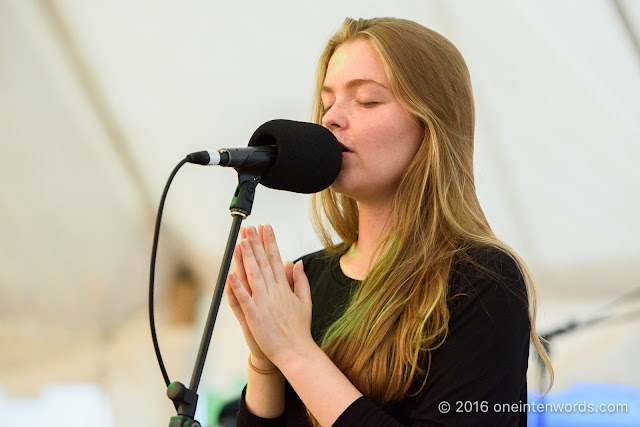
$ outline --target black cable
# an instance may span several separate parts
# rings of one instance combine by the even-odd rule
[[[156,356],[166,385],[169,386],[170,380],[163,362],[156,335],[154,313],[154,292],[155,268],[159,235],[163,210],[167,194],[172,181],[180,168],[189,161],[186,157],[175,167],[168,179],[161,197],[156,219],[152,248],[150,266],[149,291],[149,299],[148,303],[149,309],[149,320],[152,339]]]

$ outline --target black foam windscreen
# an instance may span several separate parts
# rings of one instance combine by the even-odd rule
[[[278,154],[275,162],[262,177],[261,183],[270,188],[301,193],[314,193],[329,187],[336,179],[341,169],[342,163],[342,149],[334,135],[327,129],[317,124],[280,119],[276,119],[265,123],[256,130],[249,141],[249,146],[277,145]]]

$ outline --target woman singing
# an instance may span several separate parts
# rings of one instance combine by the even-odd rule
[[[505,410],[506,405],[527,403],[526,376],[530,341],[550,369],[549,362],[535,331],[535,292],[532,280],[521,258],[493,234],[476,196],[473,173],[474,107],[469,73],[461,54],[445,37],[414,22],[389,17],[356,21],[348,18],[327,45],[318,63],[315,120],[333,132],[344,149],[341,173],[330,188],[313,196],[314,222],[326,249],[305,256],[295,264],[282,262],[271,226],[244,229],[234,254],[236,271],[229,276],[226,289],[229,303],[242,328],[250,351],[247,386],[241,401],[238,426],[279,426],[521,425],[526,425],[526,411]]]

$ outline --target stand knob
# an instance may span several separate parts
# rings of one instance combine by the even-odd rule
[[[175,402],[184,400],[186,393],[186,387],[182,383],[178,382],[172,382],[167,389],[167,395],[171,400]]]
[[[170,422],[169,427],[201,427],[201,424],[199,422],[189,418],[185,416],[175,416],[171,418]]]

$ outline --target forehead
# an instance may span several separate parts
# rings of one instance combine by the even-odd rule
[[[324,85],[329,87],[338,86],[357,79],[369,80],[373,80],[388,88],[388,81],[384,67],[374,49],[368,40],[364,39],[358,39],[353,41],[340,45],[333,54],[329,61],[325,78]]]

